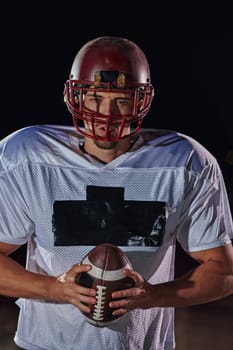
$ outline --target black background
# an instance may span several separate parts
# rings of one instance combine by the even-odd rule
[[[151,67],[152,79],[156,93],[150,113],[145,119],[144,126],[173,129],[190,135],[199,141],[212,152],[219,162],[224,174],[231,204],[232,202],[232,173],[233,155],[230,159],[229,154],[233,148],[233,28],[230,8],[210,3],[198,4],[190,1],[188,5],[173,3],[163,3],[163,7],[156,2],[150,5],[146,2],[140,3],[137,8],[135,2],[101,2],[95,3],[79,3],[75,6],[71,3],[64,3],[48,7],[0,7],[1,81],[1,119],[0,138],[17,129],[31,124],[71,124],[71,118],[63,101],[63,89],[74,57],[79,48],[89,40],[101,35],[117,35],[126,37],[134,41],[144,50]]]

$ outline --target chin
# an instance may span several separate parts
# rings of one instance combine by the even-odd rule
[[[118,143],[118,141],[108,141],[94,140],[95,145],[99,148],[102,149],[114,149]]]

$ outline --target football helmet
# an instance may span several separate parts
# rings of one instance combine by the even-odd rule
[[[143,52],[136,44],[125,38],[109,36],[111,37],[100,37],[87,42],[80,50],[77,54],[73,62],[69,78],[65,83],[64,98],[68,109],[72,115],[74,125],[80,134],[94,139],[108,141],[117,141],[122,138],[136,133],[140,129],[143,119],[148,112],[154,95],[154,89],[151,83],[150,70],[147,60]],[[85,96],[88,91],[92,91],[95,95],[99,92],[122,92],[132,94],[133,104],[132,113],[125,115],[120,114],[116,115],[111,114],[107,115],[89,109],[85,107]],[[104,135],[98,136],[95,131],[95,125],[102,123],[105,131]],[[117,125],[118,129],[117,135],[111,136],[110,128]],[[123,136],[124,127],[130,125],[130,132]],[[91,127],[91,132],[83,127],[86,121]]]

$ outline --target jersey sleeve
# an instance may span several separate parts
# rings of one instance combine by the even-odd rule
[[[27,242],[28,238],[34,231],[34,225],[30,217],[30,211],[24,197],[22,190],[22,181],[25,181],[22,177],[23,172],[21,168],[21,174],[20,178],[16,167],[10,171],[2,171],[0,175],[0,241],[6,243],[13,244],[17,244],[21,245]]]
[[[214,162],[204,169],[201,173],[197,173],[190,171],[187,175],[187,184],[180,212],[180,217],[179,224],[177,228],[177,238],[184,250],[189,252],[209,249],[231,243],[233,236],[233,231],[232,216],[230,208],[228,196],[225,185],[224,179],[219,166],[217,162]]]

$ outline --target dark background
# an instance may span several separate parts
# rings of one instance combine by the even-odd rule
[[[79,48],[89,40],[101,35],[117,35],[126,37],[136,42],[145,52],[151,67],[152,78],[156,91],[155,97],[150,114],[145,119],[144,126],[171,129],[186,133],[201,142],[219,161],[226,183],[231,205],[233,190],[232,176],[233,156],[233,25],[231,8],[222,2],[174,2],[142,1],[106,2],[102,0],[97,2],[84,2],[78,1],[76,6],[69,2],[43,7],[0,7],[0,40],[1,116],[0,139],[19,128],[29,125],[47,123],[71,125],[71,118],[63,102],[63,88],[75,55]],[[176,310],[176,321],[178,349],[215,349],[223,347],[225,350],[232,349],[232,311],[233,301],[229,298],[218,303],[211,303],[206,305]],[[19,309],[9,299],[1,297],[0,302],[0,344],[9,344],[9,347],[3,345],[4,349],[16,349],[12,343]],[[180,275],[194,265],[178,246],[176,264],[176,274]],[[25,263],[25,246],[13,256],[21,263]]]
[[[0,139],[19,128],[34,124],[71,124],[71,118],[63,101],[63,89],[75,54],[86,41],[102,35],[117,35],[126,37],[136,42],[144,51],[150,64],[153,84],[156,92],[151,111],[144,121],[144,126],[173,129],[187,134],[197,139],[217,158],[222,169],[232,206],[233,122],[233,30],[230,8],[225,8],[218,3],[199,7],[191,3],[187,7],[166,3],[163,8],[158,6],[156,2],[152,5],[140,3],[140,7],[136,7],[135,3],[103,2],[97,4],[89,3],[85,6],[84,2],[75,6],[67,3],[61,6],[41,7],[0,7],[1,89],[1,118]]]

